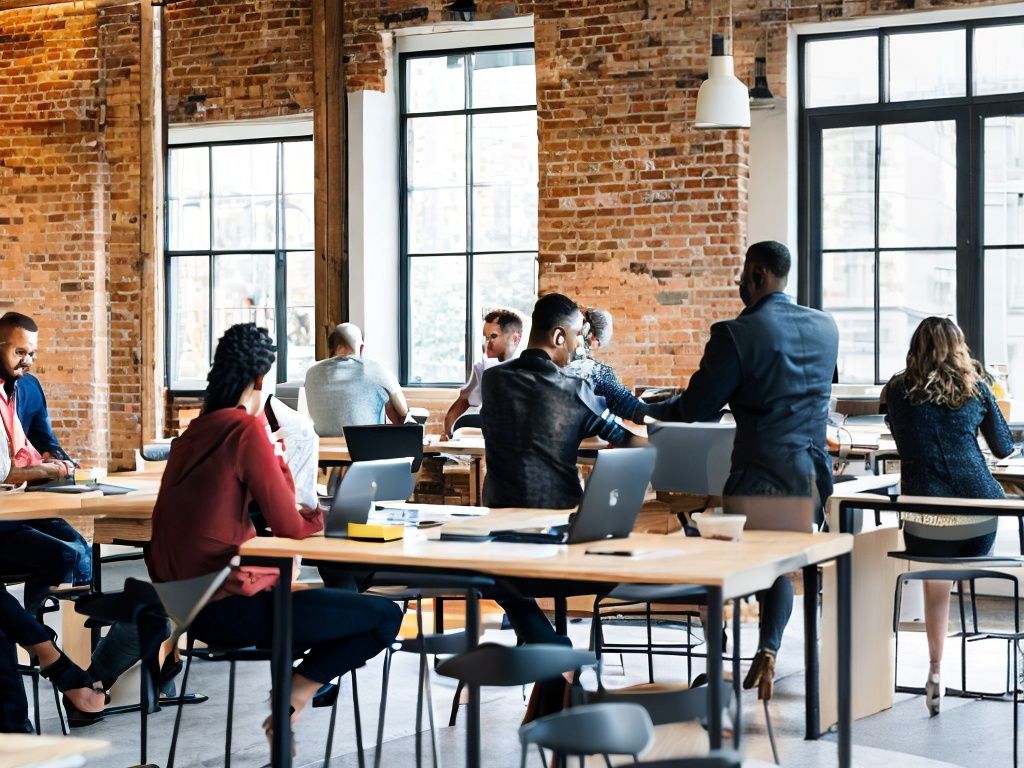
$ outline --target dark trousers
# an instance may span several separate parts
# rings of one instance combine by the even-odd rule
[[[32,733],[32,728],[28,718],[28,705],[23,680],[17,668],[17,643],[24,646],[37,644],[50,640],[50,634],[6,590],[0,589],[0,733]]]
[[[49,588],[65,582],[88,584],[91,578],[91,549],[83,537],[63,519],[45,519],[22,524],[19,529],[0,534],[0,568],[7,573],[32,574],[25,584],[24,597],[25,608],[34,616],[48,593]]]
[[[397,636],[402,620],[402,610],[391,600],[328,588],[298,591],[292,595],[293,608],[292,639],[293,649],[304,657],[295,671],[316,682],[326,683],[362,665],[385,649]],[[213,647],[230,649],[254,646],[270,648],[273,640],[273,596],[271,592],[262,592],[252,597],[234,595],[209,603],[192,624],[192,635]]]

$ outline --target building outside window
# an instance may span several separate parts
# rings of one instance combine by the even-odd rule
[[[400,56],[402,235],[402,382],[408,384],[453,384],[465,381],[473,363],[481,357],[482,316],[495,307],[515,309],[528,321],[537,292],[537,250],[538,150],[534,54],[532,47],[518,46],[410,53]]]
[[[314,282],[313,143],[308,137],[286,139],[173,145],[169,150],[167,168],[166,254],[167,258],[167,384],[172,391],[204,390],[216,341],[231,324],[251,321],[268,329],[278,347],[277,362],[268,379],[275,382],[302,376],[314,359]]]
[[[962,326],[974,355],[990,366],[1009,366],[1010,386],[1024,392],[1024,146],[1024,18],[1014,17],[917,26],[902,26],[799,38],[801,162],[801,251],[809,255],[801,275],[807,302],[833,313],[840,328],[839,380],[843,383],[881,383],[903,368],[911,334],[923,317],[948,314]]]

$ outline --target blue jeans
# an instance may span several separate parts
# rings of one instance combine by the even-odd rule
[[[92,567],[91,548],[82,536],[63,519],[45,519],[23,523],[19,529],[0,534],[0,562],[6,572],[32,574],[25,584],[24,601],[26,610],[34,616],[49,593],[50,588],[62,583],[87,584],[91,581]]]

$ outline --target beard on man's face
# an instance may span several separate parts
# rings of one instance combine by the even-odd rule
[[[745,307],[749,307],[752,303],[752,297],[750,293],[747,281],[744,279],[740,281],[738,288],[741,299]]]

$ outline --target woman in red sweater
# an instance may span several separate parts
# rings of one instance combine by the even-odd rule
[[[265,330],[250,323],[232,326],[218,342],[202,412],[173,444],[153,514],[152,544],[146,559],[153,582],[179,580],[210,573],[227,566],[241,544],[257,534],[248,514],[255,504],[276,536],[302,539],[323,529],[323,515],[320,509],[297,509],[292,476],[278,449],[269,439],[266,420],[261,411],[263,378],[272,365],[276,349]],[[309,649],[293,673],[291,700],[293,722],[321,686],[362,665],[393,641],[401,624],[401,610],[389,600],[336,589],[314,589],[293,594],[293,649]],[[269,647],[272,640],[272,592],[264,591],[251,596],[229,594],[213,600],[192,623],[193,636],[220,648]]]

